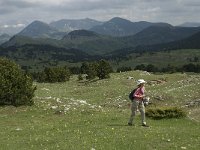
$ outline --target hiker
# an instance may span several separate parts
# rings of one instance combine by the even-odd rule
[[[146,81],[142,79],[139,79],[137,82],[137,86],[138,86],[133,94],[133,99],[131,107],[131,115],[129,120],[128,125],[131,126],[133,125],[133,121],[135,117],[137,109],[139,109],[140,113],[141,113],[142,125],[142,126],[146,127],[150,127],[146,124],[145,117],[145,109],[143,99],[145,95],[144,96],[145,89],[144,84],[145,86]]]

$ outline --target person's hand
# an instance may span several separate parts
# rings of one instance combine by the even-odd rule
[[[141,98],[142,98],[146,97],[143,95],[138,96]]]

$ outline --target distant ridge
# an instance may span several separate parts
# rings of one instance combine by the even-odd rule
[[[96,40],[97,38],[101,38],[98,34],[92,31],[84,30],[76,30],[72,31],[63,37],[62,40],[62,41],[66,42],[64,41],[71,42],[76,42],[73,44],[79,44],[87,41]]]
[[[186,38],[200,31],[200,26],[199,28],[191,27],[190,28],[186,27],[176,27],[168,25],[169,26],[162,26],[155,25],[151,26],[132,36],[124,37],[124,40],[128,43],[133,43],[136,45],[134,46],[143,45],[151,45],[155,44],[166,43],[170,42],[175,41]]]
[[[188,27],[200,27],[200,22],[186,22],[184,23],[177,26]]]
[[[86,37],[93,37],[97,36],[97,33],[93,32],[94,31],[82,30],[75,30],[73,31],[67,34],[69,35],[66,36],[77,37],[81,36]]]
[[[0,35],[0,45],[5,42],[9,40],[11,37],[11,36],[7,34],[4,34]]]
[[[64,34],[65,33],[58,32],[58,30],[50,26],[46,23],[39,21],[34,21],[25,28],[19,33],[17,35],[25,36],[33,38],[53,38],[57,39],[61,38]]]
[[[164,26],[170,26],[169,24],[165,23],[152,23],[144,21],[136,22],[132,22],[128,20],[122,18],[116,17],[115,17],[101,25],[97,26],[94,27],[89,30],[96,32],[100,34],[114,36],[124,36],[133,35],[143,30],[148,27],[153,25]]]
[[[137,51],[144,51],[142,50],[149,51],[158,51],[169,50],[186,49],[200,49],[200,31],[197,33],[196,33],[193,35],[184,39],[183,39],[176,41],[171,42],[162,44],[151,45],[147,46],[139,46],[134,49]]]
[[[94,20],[94,19],[87,18],[85,19],[64,19],[52,22],[49,25],[51,26],[62,32],[70,32],[74,30],[78,30],[83,29],[87,30],[95,26],[103,24],[102,23],[102,22]]]

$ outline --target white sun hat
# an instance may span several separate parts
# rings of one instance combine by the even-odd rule
[[[142,83],[147,83],[144,79],[140,79],[137,81],[137,85],[144,84]]]

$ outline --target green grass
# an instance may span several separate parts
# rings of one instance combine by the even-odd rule
[[[180,119],[173,119],[153,120],[147,117],[147,123],[152,127],[148,128],[141,127],[140,115],[136,115],[135,126],[127,126],[127,122],[130,114],[129,106],[128,94],[131,89],[135,87],[135,81],[126,79],[128,76],[132,76],[136,79],[143,78],[147,81],[164,78],[168,81],[165,83],[152,85],[146,84],[147,95],[150,96],[153,104],[157,106],[184,106],[186,102],[199,98],[200,94],[197,89],[200,89],[200,75],[174,74],[152,75],[148,75],[143,72],[135,71],[137,72],[131,72],[115,74],[111,74],[111,78],[104,80],[97,80],[90,82],[85,81],[77,82],[77,76],[73,76],[69,82],[52,84],[44,83],[35,83],[37,87],[34,106],[25,106],[16,108],[11,106],[0,107],[0,133],[1,149],[10,150],[16,149],[25,150],[29,149],[38,150],[38,149],[49,150],[59,149],[64,150],[83,150],[119,150],[123,149],[150,150],[154,150],[185,149],[198,150],[200,146],[199,142],[200,140],[200,119],[199,115],[200,111],[199,107],[187,109],[188,117]],[[161,96],[164,100],[157,100],[156,96]]]

